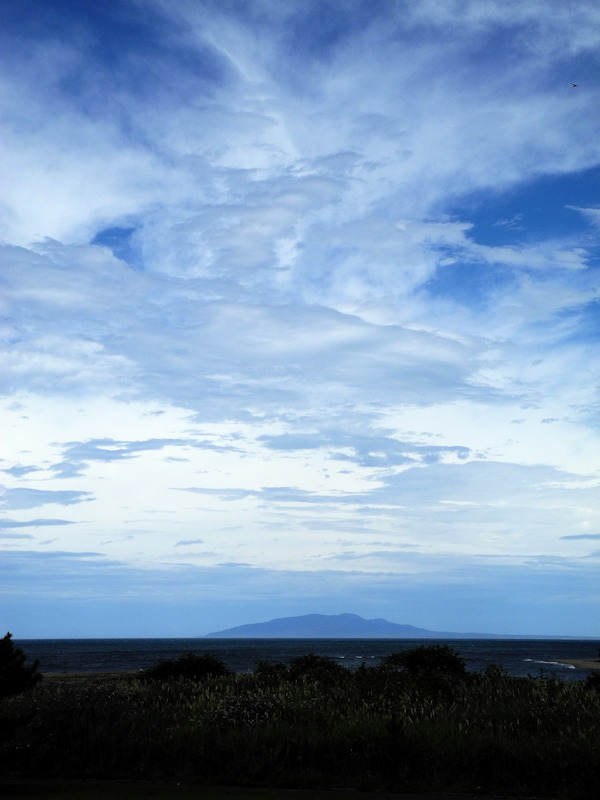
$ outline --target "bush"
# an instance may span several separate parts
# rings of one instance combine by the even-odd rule
[[[446,645],[432,645],[426,646],[422,645],[415,648],[389,655],[382,660],[382,668],[395,671],[400,670],[413,677],[438,676],[446,676],[456,678],[464,677],[466,673],[466,663],[455,650]]]
[[[290,663],[289,674],[290,679],[294,682],[307,682],[330,686],[345,683],[350,677],[350,672],[332,659],[324,656],[319,656],[311,653],[306,655],[300,656],[292,659]]]
[[[141,680],[160,680],[164,681],[172,679],[183,678],[196,681],[200,681],[209,678],[225,676],[231,674],[224,662],[212,654],[207,653],[198,655],[190,652],[177,659],[163,660],[141,673]]]
[[[586,681],[587,687],[590,689],[594,689],[600,692],[600,672],[594,671],[589,674]],[[600,649],[598,649],[598,655],[600,658]]]
[[[589,689],[593,689],[600,692],[600,672],[590,672],[586,680],[586,684]]]
[[[29,666],[25,666],[26,656],[20,648],[15,648],[12,638],[12,634],[8,632],[0,642],[0,698],[18,694],[32,688],[42,679],[42,675],[37,672],[39,664],[37,660]]]
[[[271,686],[276,686],[280,684],[289,677],[289,669],[285,663],[279,662],[272,662],[261,660],[258,663],[254,673],[255,678],[261,683]]]

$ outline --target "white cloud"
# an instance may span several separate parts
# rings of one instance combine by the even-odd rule
[[[2,429],[9,432],[2,463],[6,502],[28,534],[11,534],[11,549],[41,545],[37,506],[63,502],[52,550],[95,552],[147,569],[168,559],[202,567],[244,562],[260,569],[319,570],[443,574],[445,565],[499,559],[521,566],[543,554],[566,560],[570,547],[589,548],[588,531],[598,516],[597,339],[596,217],[584,171],[597,166],[598,98],[591,76],[600,18],[594,3],[490,2],[385,4],[356,2],[328,17],[319,3],[259,3],[243,6],[155,0],[123,38],[120,14],[139,13],[140,3],[124,3],[111,18],[111,53],[99,46],[106,32],[93,15],[15,32],[3,61],[3,175],[0,261]],[[527,185],[548,218],[520,207],[495,212],[494,203]],[[569,198],[534,194],[540,176],[570,176]],[[551,223],[567,202],[591,223],[588,228]]]

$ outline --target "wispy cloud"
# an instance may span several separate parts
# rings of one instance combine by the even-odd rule
[[[109,462],[133,458],[139,453],[151,450],[160,450],[166,447],[180,446],[189,444],[186,440],[173,439],[151,440],[132,442],[118,442],[111,439],[103,439],[84,442],[71,442],[63,446],[63,460],[49,467],[58,477],[69,478],[80,475],[82,471],[88,467],[90,463],[96,461]]]
[[[11,519],[0,520],[0,529],[31,527],[61,526],[72,524],[72,521],[60,519],[37,519],[25,521],[19,521]]]
[[[189,546],[197,544],[202,544],[204,540],[200,539],[192,539],[188,540],[181,540],[177,542],[176,542],[175,546],[178,547],[185,546]]]
[[[92,500],[91,493],[84,491],[67,490],[63,491],[57,490],[43,490],[28,488],[10,488],[5,490],[4,494],[0,496],[0,505],[8,509],[28,509],[50,504],[71,505],[83,502],[88,502]]]

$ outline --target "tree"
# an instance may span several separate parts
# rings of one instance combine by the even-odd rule
[[[12,635],[9,631],[4,638],[0,640],[0,698],[18,694],[32,688],[42,679],[42,675],[38,673],[39,661],[27,666],[25,665],[26,657],[23,651],[15,646],[12,640]]]

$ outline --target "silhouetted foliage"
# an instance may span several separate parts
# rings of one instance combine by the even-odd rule
[[[283,680],[289,677],[289,668],[284,662],[271,662],[262,660],[258,662],[254,675],[258,681],[267,685],[277,685]]]
[[[456,678],[466,676],[466,663],[455,650],[446,645],[422,645],[415,648],[400,652],[391,654],[382,660],[382,669],[393,670],[402,670],[411,676],[418,677],[440,675]]]
[[[495,664],[491,663],[486,667],[484,675],[487,680],[492,681],[499,681],[508,678],[509,674],[505,668]]]
[[[390,681],[406,686],[417,686],[424,695],[434,699],[444,698],[449,699],[459,695],[463,684],[472,680],[473,676],[466,671],[466,664],[459,654],[448,646],[449,645],[423,645],[407,650],[391,654],[383,659],[379,671],[389,686]]]
[[[39,665],[37,660],[32,665],[25,666],[26,657],[23,651],[15,646],[12,640],[12,635],[9,631],[0,642],[0,698],[18,694],[35,686],[43,676],[37,672]]]
[[[350,672],[332,659],[324,656],[319,656],[311,653],[306,655],[300,656],[292,659],[290,663],[289,673],[290,679],[294,682],[308,681],[309,682],[316,682],[322,685],[332,685],[342,683],[348,676]]]
[[[600,797],[600,693],[588,690],[586,682],[512,676],[500,668],[490,666],[483,674],[467,671],[451,650],[433,645],[398,654],[388,665],[345,669],[336,660],[310,655],[294,659],[290,664],[261,662],[253,673],[223,674],[224,665],[213,656],[193,656],[165,663],[155,681],[140,680],[140,675],[53,676],[30,692],[0,702],[0,774],[47,777],[113,778],[251,786],[364,789],[391,792],[441,792],[588,799]],[[184,668],[199,661],[209,667],[206,681],[196,679],[200,672]],[[447,667],[441,673],[430,661],[436,654]]]
[[[160,680],[164,681],[172,679],[183,678],[198,681],[210,678],[225,676],[231,674],[224,662],[212,654],[203,654],[197,655],[191,652],[176,659],[163,660],[144,671],[141,675],[142,680]]]
[[[590,672],[586,680],[586,684],[588,688],[600,692],[600,671],[596,671],[594,672]],[[598,655],[600,658],[600,649],[598,649]]]

